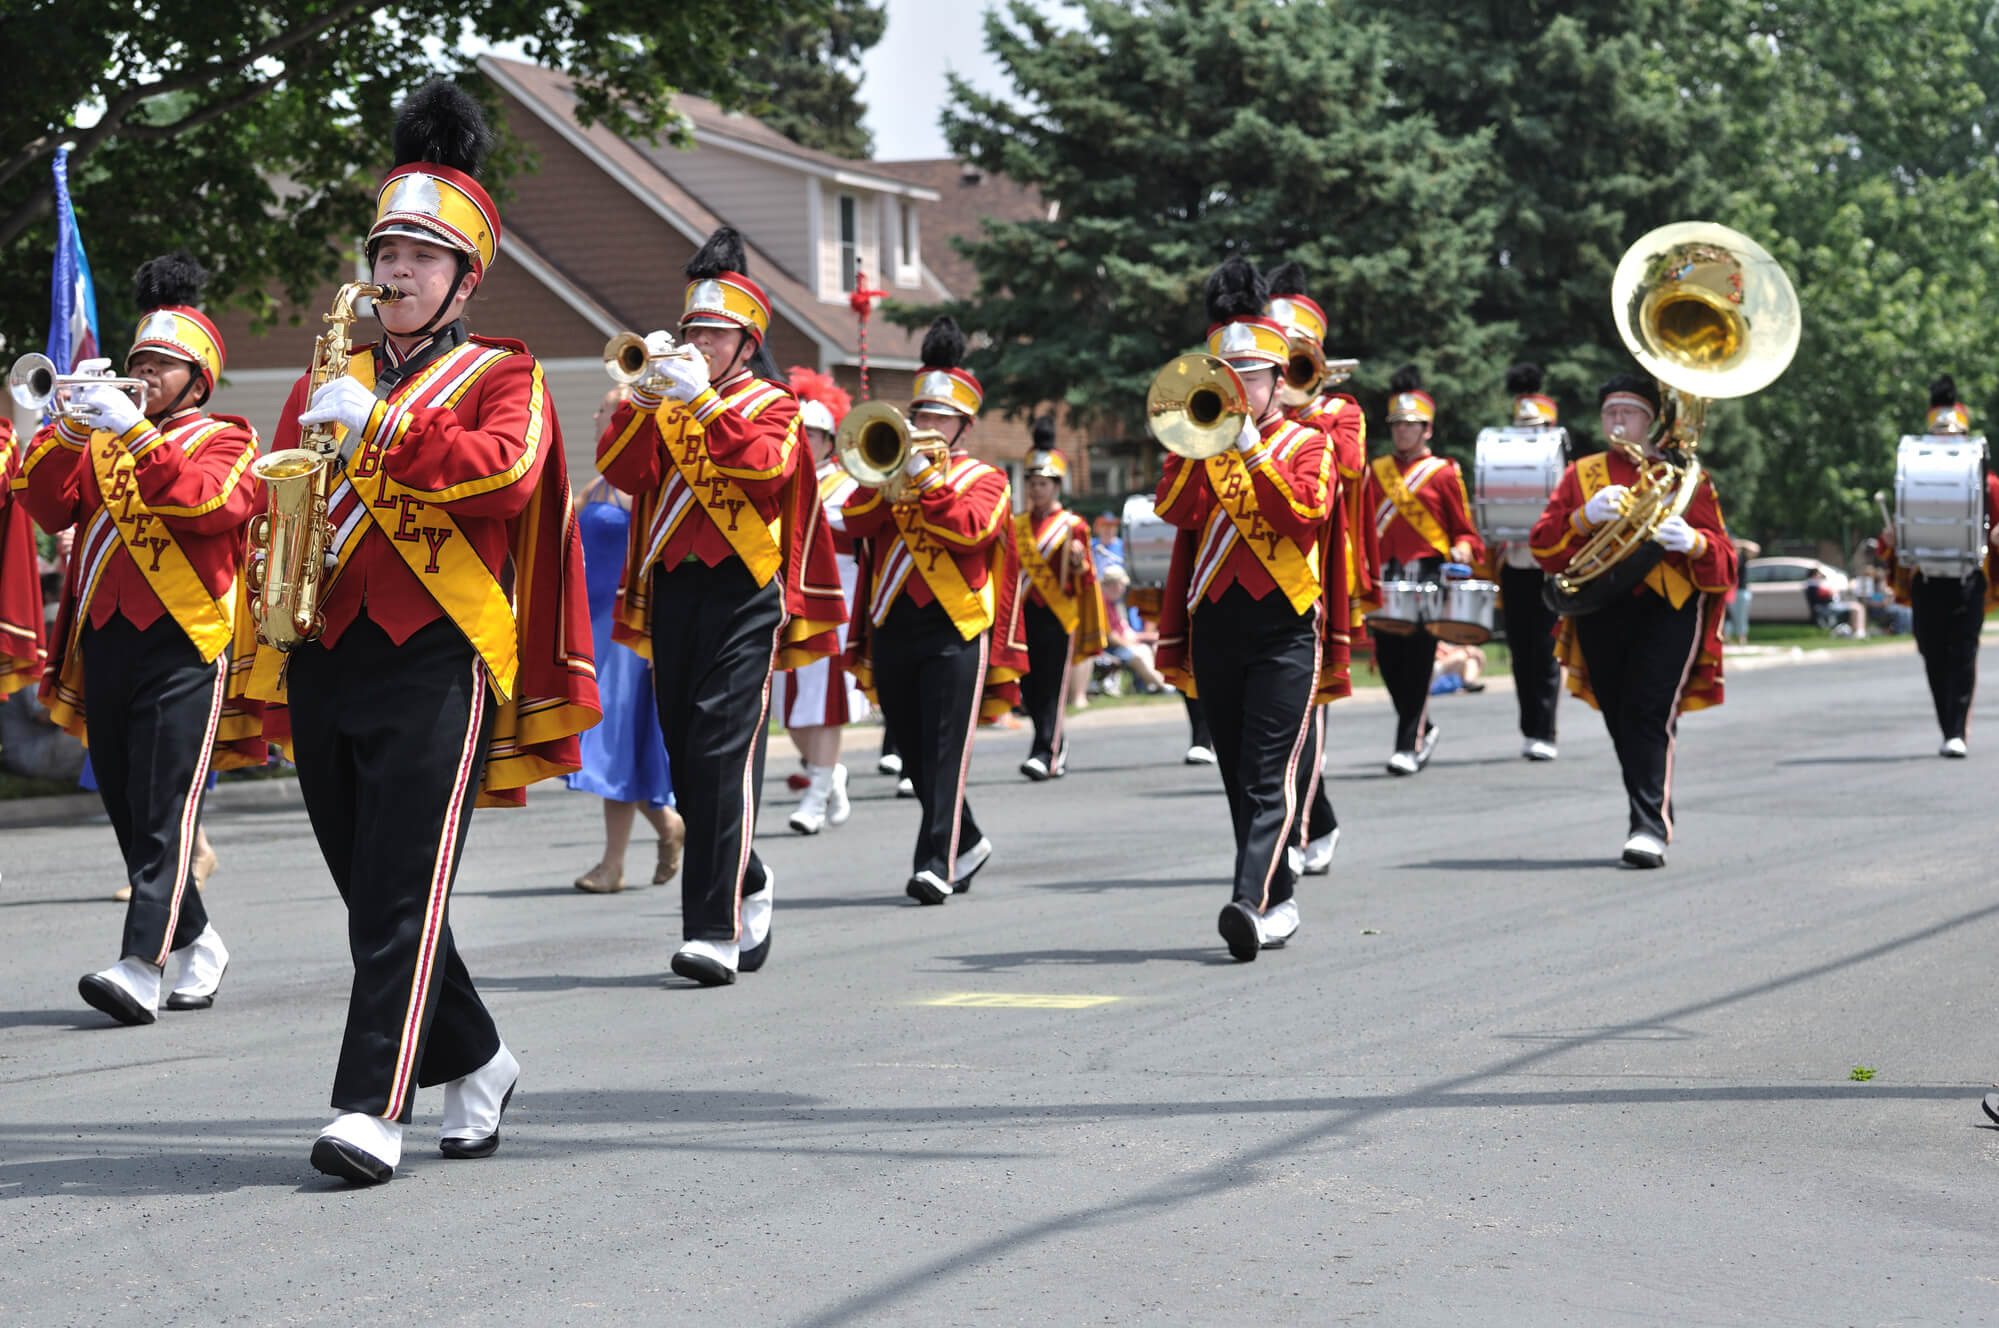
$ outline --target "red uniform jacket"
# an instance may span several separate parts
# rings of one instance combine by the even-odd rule
[[[1160,672],[1188,695],[1196,694],[1190,661],[1195,605],[1216,600],[1229,585],[1240,585],[1255,599],[1274,593],[1290,595],[1248,543],[1214,489],[1211,469],[1225,467],[1233,484],[1246,477],[1257,537],[1273,554],[1281,545],[1305,561],[1310,570],[1310,610],[1319,611],[1321,663],[1317,701],[1349,695],[1348,663],[1352,618],[1346,587],[1343,532],[1339,520],[1339,484],[1332,437],[1324,427],[1299,424],[1278,415],[1260,422],[1261,446],[1248,456],[1236,451],[1199,463],[1169,453],[1155,497],[1155,512],[1179,528],[1162,604],[1157,662]]]
[[[1688,554],[1668,553],[1632,594],[1660,594],[1677,607],[1698,595],[1703,624],[1700,651],[1683,693],[1682,710],[1699,709],[1723,703],[1722,634],[1725,593],[1736,585],[1737,559],[1711,481],[1704,473],[1683,518],[1701,534],[1701,545]],[[1590,537],[1591,528],[1581,515],[1590,497],[1607,486],[1635,484],[1639,469],[1621,453],[1614,450],[1585,457],[1570,465],[1530,535],[1530,546],[1544,569],[1551,574],[1562,572]],[[1593,706],[1597,704],[1570,619],[1564,619],[1558,634],[1558,654],[1567,667],[1570,690]]]
[[[573,516],[560,430],[538,363],[521,342],[474,335],[394,386],[372,414],[328,505],[340,565],[320,602],[327,621],[321,640],[330,647],[363,610],[398,644],[438,617],[450,617],[488,660],[488,681],[499,703],[479,805],[519,805],[530,783],[581,768],[577,735],[600,718],[580,538]],[[491,670],[491,624],[479,634],[446,610],[479,577],[481,568],[509,594],[516,670],[510,690]],[[303,376],[283,407],[275,439],[276,448],[296,446],[310,382]],[[272,740],[289,744],[289,723],[281,705],[266,710],[265,732]],[[446,546],[460,537],[478,559],[454,569]],[[257,682],[275,674],[274,651],[260,650]],[[365,346],[354,357],[372,368],[381,358]],[[392,541],[419,554],[420,571],[407,562]]]
[[[1341,558],[1345,568],[1352,626],[1358,627],[1366,611],[1379,606],[1378,585],[1381,555],[1378,535],[1366,498],[1366,419],[1356,399],[1347,393],[1322,393],[1291,414],[1298,421],[1325,429],[1339,482],[1338,511],[1344,548]]]
[[[46,655],[43,610],[34,524],[24,503],[14,496],[11,485],[21,466],[23,452],[10,421],[0,416],[0,700],[42,677]]]
[[[1984,566],[1987,581],[1985,609],[1988,614],[1999,603],[1999,558],[1995,556],[1988,538],[1999,518],[1999,474],[1987,473],[1984,478],[1986,523],[1988,536]],[[1897,602],[1906,605],[1910,603],[1911,584],[1917,569],[1913,566],[1903,566],[1897,559],[1893,528],[1882,531],[1878,544],[1878,549]]]
[[[1448,548],[1461,540],[1471,545],[1471,563],[1481,562],[1486,552],[1470,515],[1470,506],[1459,465],[1452,459],[1432,455],[1406,462],[1393,455],[1377,459],[1368,467],[1365,502],[1378,536],[1380,561],[1406,563],[1429,557],[1448,557]],[[1393,466],[1443,538],[1443,547],[1415,525],[1393,504],[1377,469],[1384,461]]]

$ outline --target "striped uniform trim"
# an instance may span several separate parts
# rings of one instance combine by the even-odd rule
[[[547,401],[541,366],[536,362],[531,373],[528,420],[523,436],[523,451],[508,468],[499,472],[432,491],[405,487],[424,502],[444,505],[504,488],[516,482],[534,467],[546,430]],[[449,409],[455,407],[481,376],[513,352],[488,348],[482,357],[469,365],[434,393],[435,403]],[[405,408],[400,414],[396,431],[397,442],[406,432],[412,416]]]
[[[1412,497],[1416,496],[1420,488],[1434,474],[1446,464],[1446,459],[1434,455],[1424,459],[1403,476],[1404,486]],[[1392,499],[1384,498],[1376,512],[1377,534],[1384,534],[1396,513],[1395,505]]]
[[[1666,830],[1666,840],[1670,845],[1673,826],[1671,801],[1677,742],[1677,725],[1686,691],[1704,644],[1710,595],[1704,592],[1696,597],[1695,619],[1696,627],[1690,649],[1674,692],[1667,732],[1667,744],[1661,813]]]
[[[957,881],[956,867],[969,767],[980,714],[989,659],[990,632],[982,632],[979,636],[979,666],[974,685],[970,688],[971,702],[964,743],[961,754],[951,813],[952,823],[947,862],[950,882]]]
[[[413,1077],[432,971],[442,932],[460,827],[469,802],[470,786],[474,777],[488,689],[483,663],[475,657],[471,665],[472,683],[464,741],[433,864],[423,932],[406,1007],[396,1064],[382,1119],[395,1120],[401,1117]]]
[[[172,949],[174,936],[188,884],[193,842],[197,833],[200,801],[212,759],[213,746],[224,706],[230,672],[227,652],[215,661],[215,680],[212,691],[210,710],[178,825],[175,885],[159,950],[150,962],[158,968],[164,965]]]
[[[1190,579],[1187,604],[1190,609],[1199,604],[1211,582],[1239,537],[1235,524],[1225,509],[1218,502],[1211,511]]]
[[[732,912],[733,938],[739,943],[742,936],[742,906],[744,878],[752,851],[757,788],[755,767],[758,741],[753,738],[746,751],[739,789],[742,810],[739,854],[735,870]],[[770,652],[761,690],[759,713],[751,733],[761,735],[768,724],[773,670],[782,643],[785,623],[782,614],[772,633]],[[765,888],[771,888],[767,878]]]
[[[1283,776],[1283,787],[1286,810],[1286,821],[1275,841],[1272,857],[1265,870],[1258,907],[1259,914],[1270,906],[1270,886],[1278,867],[1284,860],[1290,844],[1292,831],[1299,817],[1298,793],[1296,777],[1299,760],[1314,726],[1314,718],[1318,707],[1314,704],[1323,657],[1323,645],[1320,627],[1321,606],[1315,606],[1310,616],[1313,651],[1312,668],[1308,671],[1302,717]]]
[[[100,507],[92,516],[83,536],[76,543],[72,558],[72,569],[76,576],[76,608],[74,616],[75,631],[80,632],[82,623],[86,621],[91,600],[114,551],[121,547],[109,509]]]
[[[1326,737],[1326,712],[1329,706],[1322,704],[1313,707],[1311,754],[1311,773],[1301,800],[1293,842],[1302,849],[1309,842],[1309,809],[1323,782],[1323,767]]]

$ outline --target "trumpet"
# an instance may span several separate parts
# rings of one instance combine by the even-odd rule
[[[880,489],[892,504],[908,500],[910,483],[904,469],[911,451],[923,452],[939,464],[948,456],[949,444],[942,435],[930,430],[913,430],[898,409],[885,402],[867,402],[849,412],[841,422],[834,439],[834,452],[842,468],[861,486]]]
[[[656,360],[663,358],[683,358],[701,353],[693,345],[668,338],[673,348],[662,356],[650,356],[645,336],[629,331],[621,331],[606,342],[602,357],[607,375],[618,384],[661,396],[666,382],[654,366]]]
[[[1250,417],[1247,393],[1239,375],[1224,360],[1204,352],[1193,352],[1174,358],[1154,376],[1147,393],[1147,427],[1164,448],[1189,460],[1201,460],[1230,451]]]
[[[48,356],[30,352],[16,359],[7,378],[11,398],[23,408],[53,418],[77,421],[75,390],[87,386],[110,386],[126,393],[144,413],[148,391],[147,384],[139,378],[86,374],[60,374]]]

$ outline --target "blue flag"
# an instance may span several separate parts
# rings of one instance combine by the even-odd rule
[[[91,271],[77,226],[68,188],[67,167],[68,147],[59,148],[53,164],[58,230],[52,277],[51,320],[46,353],[60,373],[72,372],[80,361],[99,356],[98,317]]]

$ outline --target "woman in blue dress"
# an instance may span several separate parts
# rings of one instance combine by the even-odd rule
[[[582,769],[566,777],[568,787],[604,798],[605,846],[601,861],[574,882],[577,889],[594,893],[614,893],[624,889],[624,861],[636,814],[643,813],[659,836],[654,885],[668,882],[678,871],[686,827],[675,809],[667,757],[657,715],[649,662],[612,638],[612,616],[624,562],[630,518],[629,499],[598,477],[580,494],[578,520],[584,552],[602,721],[580,737]],[[601,404],[594,421],[600,433],[623,390],[613,389]]]

